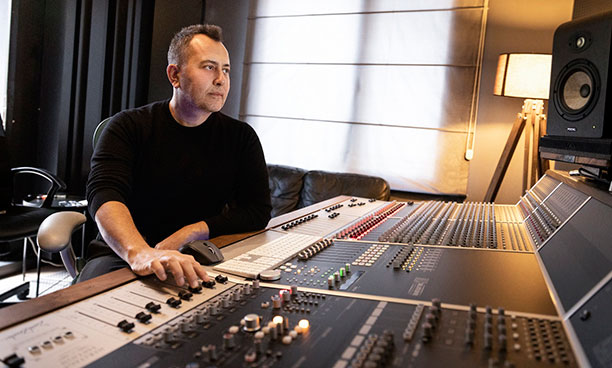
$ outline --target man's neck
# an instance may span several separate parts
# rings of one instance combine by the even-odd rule
[[[170,111],[173,117],[180,125],[188,127],[193,127],[201,125],[212,113],[203,111],[192,104],[188,102],[181,101],[175,94],[170,101],[169,106]]]

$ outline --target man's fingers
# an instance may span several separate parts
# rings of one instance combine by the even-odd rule
[[[172,274],[174,276],[175,282],[178,286],[182,286],[183,285],[185,280],[183,270],[180,263],[175,259],[170,259],[167,264],[166,267]]]
[[[204,269],[199,263],[195,262],[193,268],[198,277],[204,281],[209,281],[210,278],[209,277]]]
[[[168,272],[172,275],[177,286],[184,286],[186,279],[190,287],[198,287],[198,278],[207,281],[210,279],[202,266],[190,255],[184,255],[172,250],[171,251],[163,250],[155,250],[153,259],[143,260],[138,264],[131,265],[134,272],[140,275],[146,275],[152,273],[156,275],[159,280],[164,281],[168,278]]]
[[[183,272],[190,286],[194,288],[198,286],[198,278],[195,271],[194,270],[194,266],[192,262],[191,261],[187,261],[182,263]]]
[[[159,280],[164,281],[166,280],[167,276],[167,275],[164,268],[161,263],[157,260],[154,260],[151,264],[150,268],[155,274]]]

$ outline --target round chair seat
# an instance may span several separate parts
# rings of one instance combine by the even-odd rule
[[[42,221],[48,216],[56,211],[56,210],[45,208],[41,208],[17,206],[11,206],[5,214],[0,214],[0,242],[5,242],[22,239],[31,236],[35,236]]]

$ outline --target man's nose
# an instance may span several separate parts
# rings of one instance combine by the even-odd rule
[[[217,73],[214,81],[215,85],[221,86],[225,84],[227,81],[225,80],[229,77],[221,70],[217,72]]]

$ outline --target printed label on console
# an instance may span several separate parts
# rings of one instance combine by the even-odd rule
[[[425,284],[426,285],[430,279],[426,278],[417,277],[413,282],[409,290],[409,294],[413,296],[420,296],[423,292],[425,288]]]

